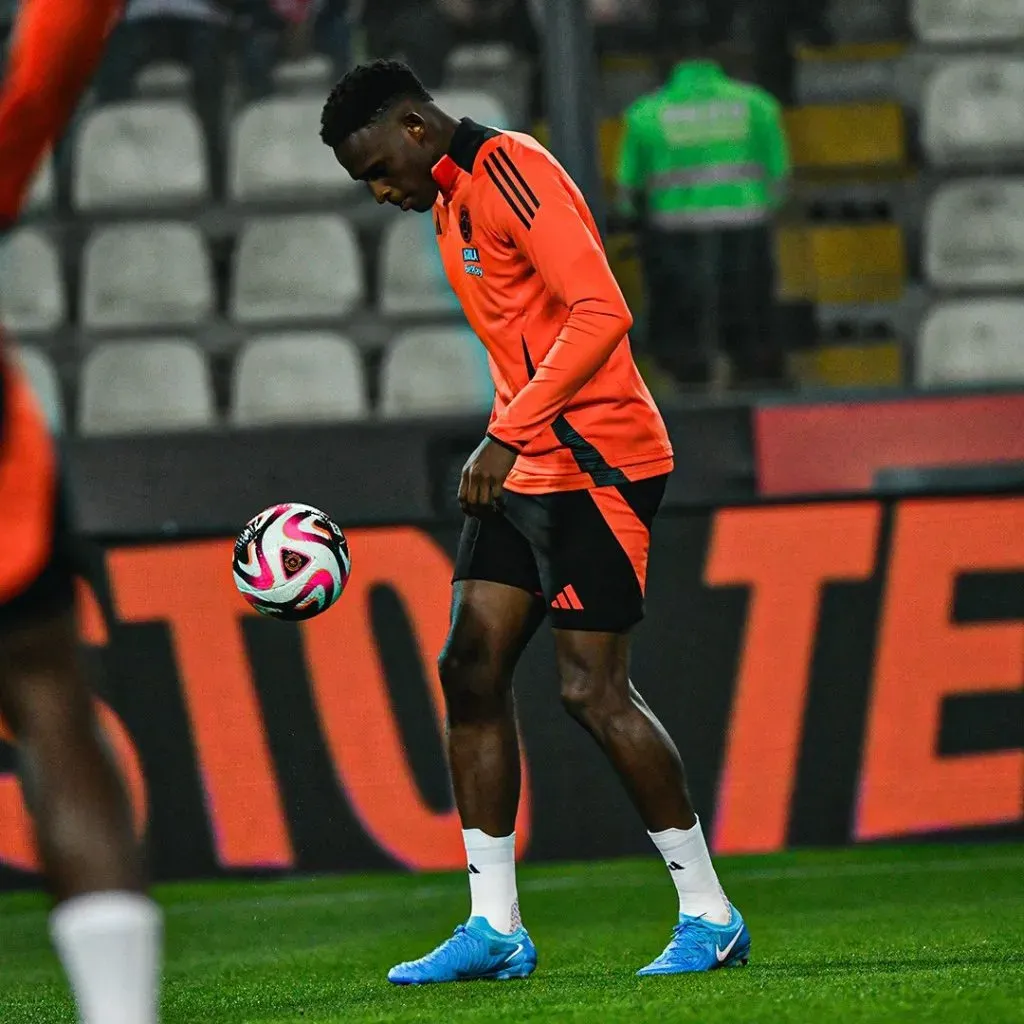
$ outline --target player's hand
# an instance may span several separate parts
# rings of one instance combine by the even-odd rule
[[[495,509],[500,505],[503,493],[503,485],[517,458],[515,453],[486,437],[463,467],[458,496],[461,507],[467,515],[479,516]]]

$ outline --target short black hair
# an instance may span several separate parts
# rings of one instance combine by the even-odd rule
[[[333,88],[322,111],[320,137],[327,146],[335,148],[353,133],[375,122],[399,100],[410,98],[429,102],[433,98],[409,66],[401,61],[380,59],[354,67]]]

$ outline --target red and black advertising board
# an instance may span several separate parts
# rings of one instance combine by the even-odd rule
[[[656,524],[646,620],[638,632],[633,680],[675,736],[685,756],[696,802],[718,853],[768,852],[792,846],[967,835],[1024,835],[1024,496],[975,496],[822,502],[666,512]],[[81,590],[82,639],[99,688],[102,723],[130,783],[139,830],[147,835],[155,875],[162,879],[259,872],[462,867],[465,860],[444,766],[442,704],[435,663],[447,626],[455,525],[431,529],[381,526],[350,530],[353,577],[338,606],[309,623],[287,624],[255,617],[233,590],[229,538],[109,545],[98,553],[94,587]],[[548,633],[541,631],[516,676],[526,784],[518,831],[528,859],[577,858],[646,852],[648,840],[608,766],[560,707]],[[37,865],[10,744],[0,741],[0,886],[31,883]]]

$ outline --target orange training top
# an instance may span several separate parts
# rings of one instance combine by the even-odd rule
[[[107,36],[121,13],[125,0],[23,0],[14,28],[4,81],[0,87],[0,231],[10,227],[16,220],[37,167],[67,123],[100,60]]]
[[[456,130],[449,152],[432,169],[441,191],[433,213],[445,273],[472,327],[487,349],[496,395],[487,436],[520,455],[505,484],[512,491],[539,493],[606,486],[668,473],[673,467],[672,449],[662,418],[633,361],[627,333],[633,320],[608,264],[595,222],[578,188],[557,161],[535,140],[522,134],[499,132],[464,119]]]

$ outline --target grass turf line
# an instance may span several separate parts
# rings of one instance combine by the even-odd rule
[[[858,849],[721,860],[722,882],[751,925],[754,957],[749,968],[688,977],[637,979],[632,972],[660,952],[673,922],[675,893],[656,859],[522,868],[521,897],[526,921],[539,948],[540,967],[530,980],[396,989],[384,980],[390,964],[425,952],[449,933],[466,911],[465,877],[400,875],[162,886],[156,893],[167,911],[167,962],[163,1024],[339,1024],[343,1022],[669,1022],[769,1024],[873,1022],[996,1024],[1024,1021],[1024,847],[1014,845]],[[69,1024],[74,1016],[45,934],[46,904],[39,895],[22,893],[0,897],[0,1023]]]

